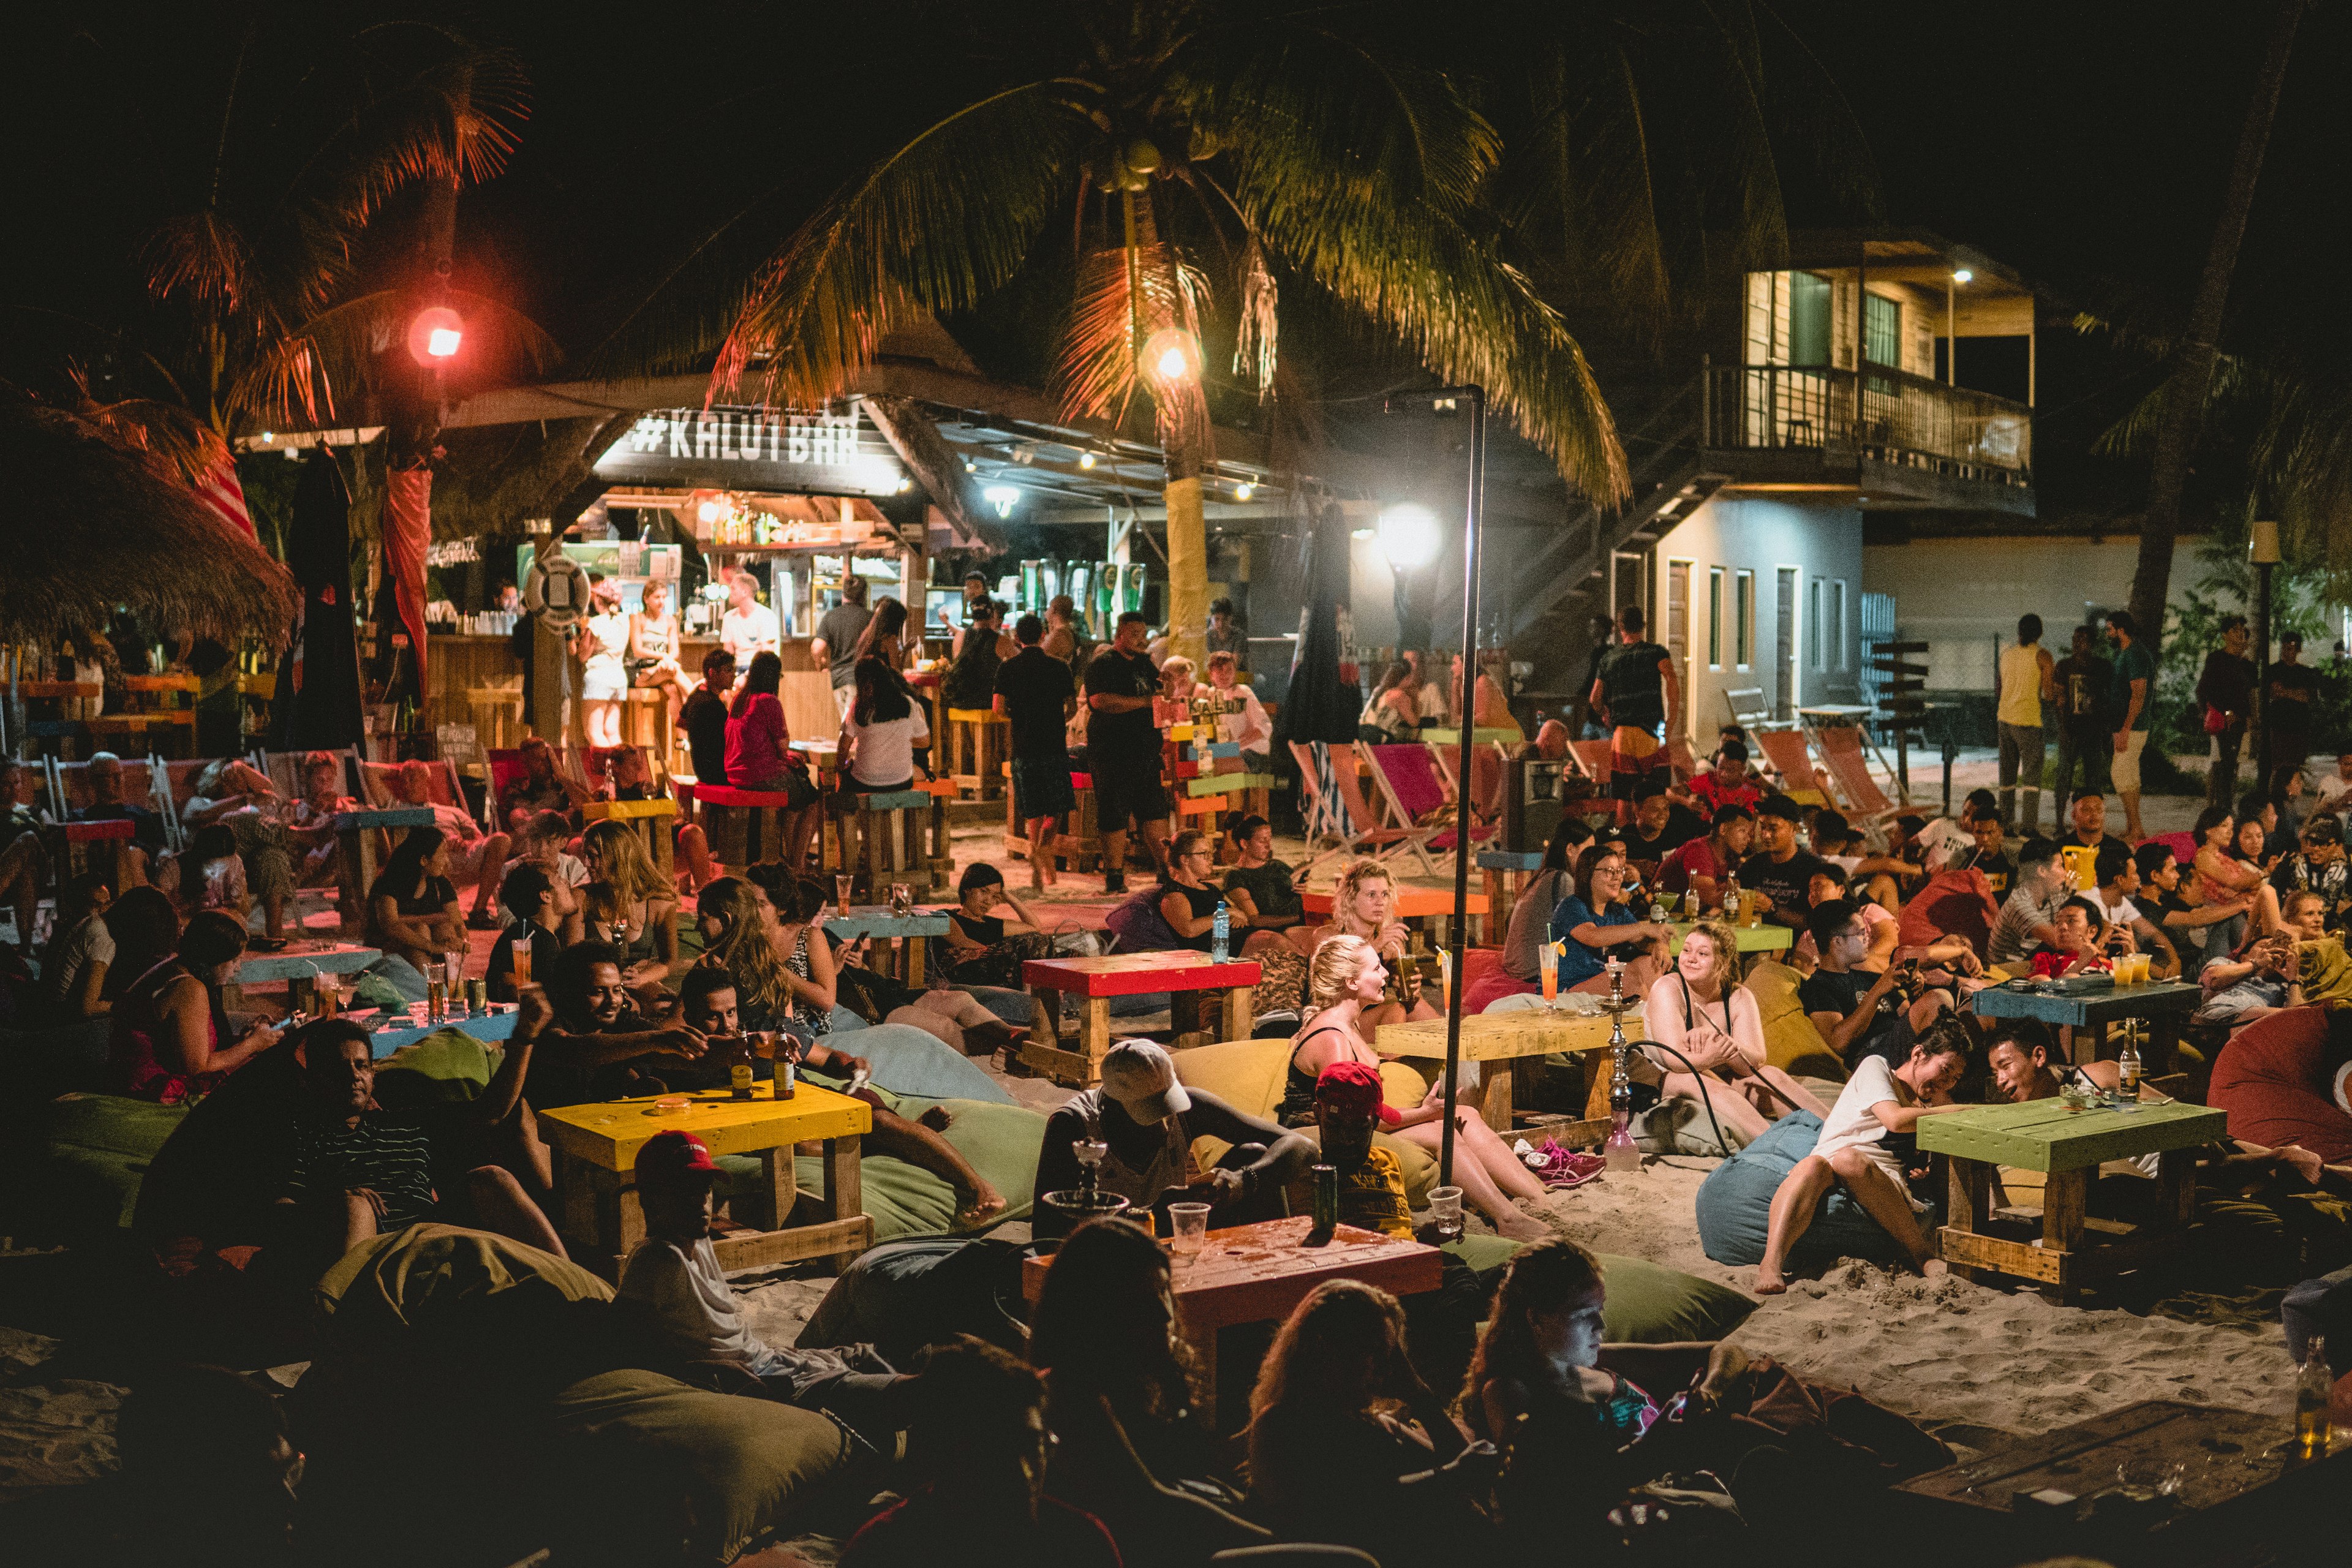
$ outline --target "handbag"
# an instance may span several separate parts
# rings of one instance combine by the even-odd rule
[[[2209,703],[2205,706],[2203,724],[2204,732],[2210,736],[2219,736],[2226,732],[2230,726],[2230,716],[2217,706]]]

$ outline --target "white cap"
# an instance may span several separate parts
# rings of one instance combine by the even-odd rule
[[[1139,1123],[1152,1125],[1190,1109],[1191,1097],[1176,1078],[1171,1057],[1165,1048],[1152,1042],[1129,1040],[1118,1044],[1103,1058],[1100,1070],[1102,1093],[1115,1100]]]

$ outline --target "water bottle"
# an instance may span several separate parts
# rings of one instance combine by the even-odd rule
[[[1221,900],[1215,910],[1213,925],[1213,939],[1211,953],[1213,963],[1222,963],[1228,962],[1231,931],[1231,921],[1228,903]]]

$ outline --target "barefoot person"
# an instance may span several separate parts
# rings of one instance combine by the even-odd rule
[[[1659,1055],[1654,1064],[1664,1072],[1663,1097],[1701,1100],[1726,1129],[1746,1142],[1761,1136],[1772,1121],[1790,1109],[1809,1110],[1827,1120],[1828,1109],[1782,1070],[1768,1064],[1759,1007],[1753,994],[1738,983],[1736,938],[1728,926],[1706,921],[1687,932],[1674,969],[1649,987],[1646,1018],[1658,1042],[1680,1056]]]
[[[1368,1010],[1381,1004],[1389,976],[1379,953],[1362,938],[1343,934],[1328,940],[1318,951],[1310,964],[1309,1004],[1316,1009],[1304,1023],[1290,1059],[1279,1116],[1286,1125],[1308,1125],[1316,1120],[1316,1084],[1324,1068],[1338,1061],[1355,1061],[1377,1070],[1380,1058],[1362,1033]],[[1543,1185],[1474,1110],[1457,1107],[1455,1177],[1466,1195],[1504,1237],[1530,1241],[1550,1234],[1544,1226],[1513,1207],[1512,1198],[1539,1199]],[[1419,1106],[1404,1112],[1383,1107],[1381,1117],[1388,1131],[1434,1152],[1442,1142],[1442,1083],[1433,1086]]]
[[[1842,1184],[1873,1220],[1902,1247],[1920,1273],[1932,1277],[1947,1271],[1917,1218],[1927,1209],[1912,1197],[1903,1165],[1885,1143],[1888,1133],[1908,1134],[1924,1116],[1964,1109],[1948,1098],[1964,1073],[1971,1046],[1966,1026],[1946,1019],[1917,1038],[1905,1061],[1892,1066],[1880,1055],[1864,1057],[1824,1121],[1815,1149],[1783,1178],[1771,1203],[1766,1245],[1752,1287],[1758,1295],[1784,1292],[1786,1258],[1832,1188]]]

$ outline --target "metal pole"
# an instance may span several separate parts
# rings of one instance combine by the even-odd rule
[[[1458,778],[1454,901],[1448,941],[1450,972],[1454,980],[1447,1001],[1447,1024],[1443,1089],[1444,1119],[1439,1154],[1439,1185],[1452,1185],[1463,1005],[1469,866],[1474,850],[1471,811],[1474,769],[1475,691],[1477,679],[1479,575],[1484,479],[1486,396],[1483,387],[1468,386],[1459,390],[1469,401],[1469,439],[1465,528],[1464,644],[1466,666],[1459,721]]]
[[[2273,607],[2272,586],[2274,565],[2268,562],[2258,562],[2253,638],[2255,676],[2252,709],[2255,786],[2267,797],[2271,784],[2271,742],[2272,707],[2267,695],[2271,660]]]

